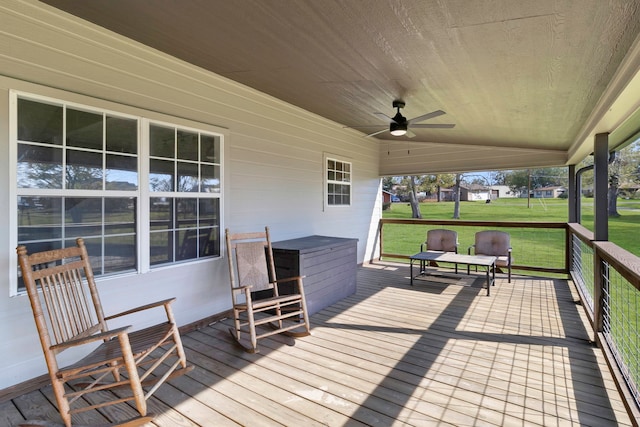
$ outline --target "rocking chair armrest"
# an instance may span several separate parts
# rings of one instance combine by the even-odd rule
[[[127,334],[131,327],[130,325],[92,335],[63,342],[59,344],[53,345],[49,348],[52,350],[60,350],[86,344],[97,341],[101,341],[110,339],[116,336],[123,334]]]
[[[272,281],[270,282],[273,283],[279,290],[280,284],[290,282],[298,282],[298,287],[299,287],[298,291],[301,292],[303,291],[303,284],[302,279],[306,276],[292,276],[294,277],[283,278],[285,279],[280,279]]]
[[[140,306],[129,310],[105,317],[105,320],[109,320],[131,314],[153,308],[162,306],[166,306],[172,303],[177,298],[173,297],[175,298],[171,298]]]
[[[272,283],[277,284],[289,282],[298,280],[304,278],[304,276],[294,276],[292,277],[291,277],[280,279],[275,280],[270,283]]]
[[[470,256],[471,252],[472,247],[475,251],[475,244],[468,247],[468,253]]]
[[[245,285],[241,286],[235,287],[233,289],[233,292],[241,292],[248,293],[253,286],[254,285]]]

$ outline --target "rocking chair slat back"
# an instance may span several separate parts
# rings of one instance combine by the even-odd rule
[[[45,309],[40,308],[45,324],[40,326],[49,326],[49,346],[54,346],[74,338],[85,337],[106,329],[102,315],[102,310],[95,305],[95,299],[91,297],[95,287],[92,275],[87,276],[83,259],[88,259],[85,246],[60,249],[29,255],[28,264],[37,265],[37,269],[31,272],[31,280],[25,280],[25,285],[30,295],[37,295],[40,290]]]

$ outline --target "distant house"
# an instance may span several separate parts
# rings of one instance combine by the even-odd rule
[[[551,186],[547,187],[543,187],[534,189],[532,196],[535,198],[557,198],[561,195],[566,193],[567,189],[561,186]]]
[[[385,190],[382,190],[383,205],[384,204],[395,202],[400,202],[400,198],[397,195]]]
[[[510,187],[505,185],[493,185],[489,188],[491,189],[492,199],[499,198],[512,198],[519,197],[519,192],[512,191]]]
[[[477,184],[471,184],[467,185],[461,185],[460,201],[485,201],[491,199],[491,189],[485,186]]]
[[[634,198],[640,191],[640,185],[634,185],[628,184],[630,185],[623,185],[619,187],[619,196],[623,198]]]

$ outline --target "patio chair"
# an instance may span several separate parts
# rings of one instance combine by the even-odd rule
[[[310,335],[310,328],[302,278],[298,276],[276,280],[275,267],[269,233],[269,228],[265,226],[265,231],[233,234],[227,229],[225,233],[231,288],[234,323],[234,328],[230,328],[231,335],[247,352],[258,353],[257,340],[269,336],[280,333],[291,336],[298,337]],[[246,345],[242,336],[246,334],[250,339]]]
[[[141,415],[117,424],[129,426],[140,425],[153,419],[153,415],[147,413],[147,400],[165,381],[190,371],[194,367],[188,365],[171,308],[172,299],[156,302],[109,316],[104,315],[84,240],[80,238],[76,240],[77,246],[28,254],[25,246],[18,246],[17,251],[23,280],[26,287],[58,408],[65,425],[70,427],[74,413],[130,401]],[[109,329],[106,321],[156,307],[166,313],[166,322],[135,331],[129,326]],[[60,367],[59,353],[72,348],[74,355],[84,351],[85,356],[68,366]],[[118,389],[118,394],[107,394],[103,392]],[[79,398],[83,405],[73,405]]]
[[[479,231],[475,235],[475,244],[468,248],[468,253],[471,254],[473,248],[474,255],[481,255],[496,256],[496,267],[506,267],[508,270],[508,283],[511,283],[511,268],[513,260],[512,255],[512,249],[510,243],[510,237],[509,233],[495,230]]]
[[[427,231],[426,239],[424,243],[421,244],[420,253],[426,250],[431,251],[451,252],[458,253],[458,236],[456,231],[445,229],[432,229]],[[455,272],[458,273],[458,265],[455,263]],[[437,266],[436,261],[431,261],[431,264]],[[424,264],[422,268],[424,271]]]

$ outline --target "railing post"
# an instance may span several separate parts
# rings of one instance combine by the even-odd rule
[[[573,249],[572,234],[569,225],[565,223],[565,269],[567,274],[571,273],[573,267],[572,263],[573,257]]]
[[[379,220],[379,233],[378,231],[379,239],[379,255],[378,259],[381,260],[383,252],[383,226],[384,224],[382,220]]]
[[[594,293],[593,297],[594,311],[593,325],[594,331],[594,339],[598,342],[598,336],[603,330],[603,323],[604,295],[603,288],[605,283],[604,276],[605,273],[603,260],[600,256],[598,248],[594,245],[593,257],[594,267],[593,265],[594,279]]]

